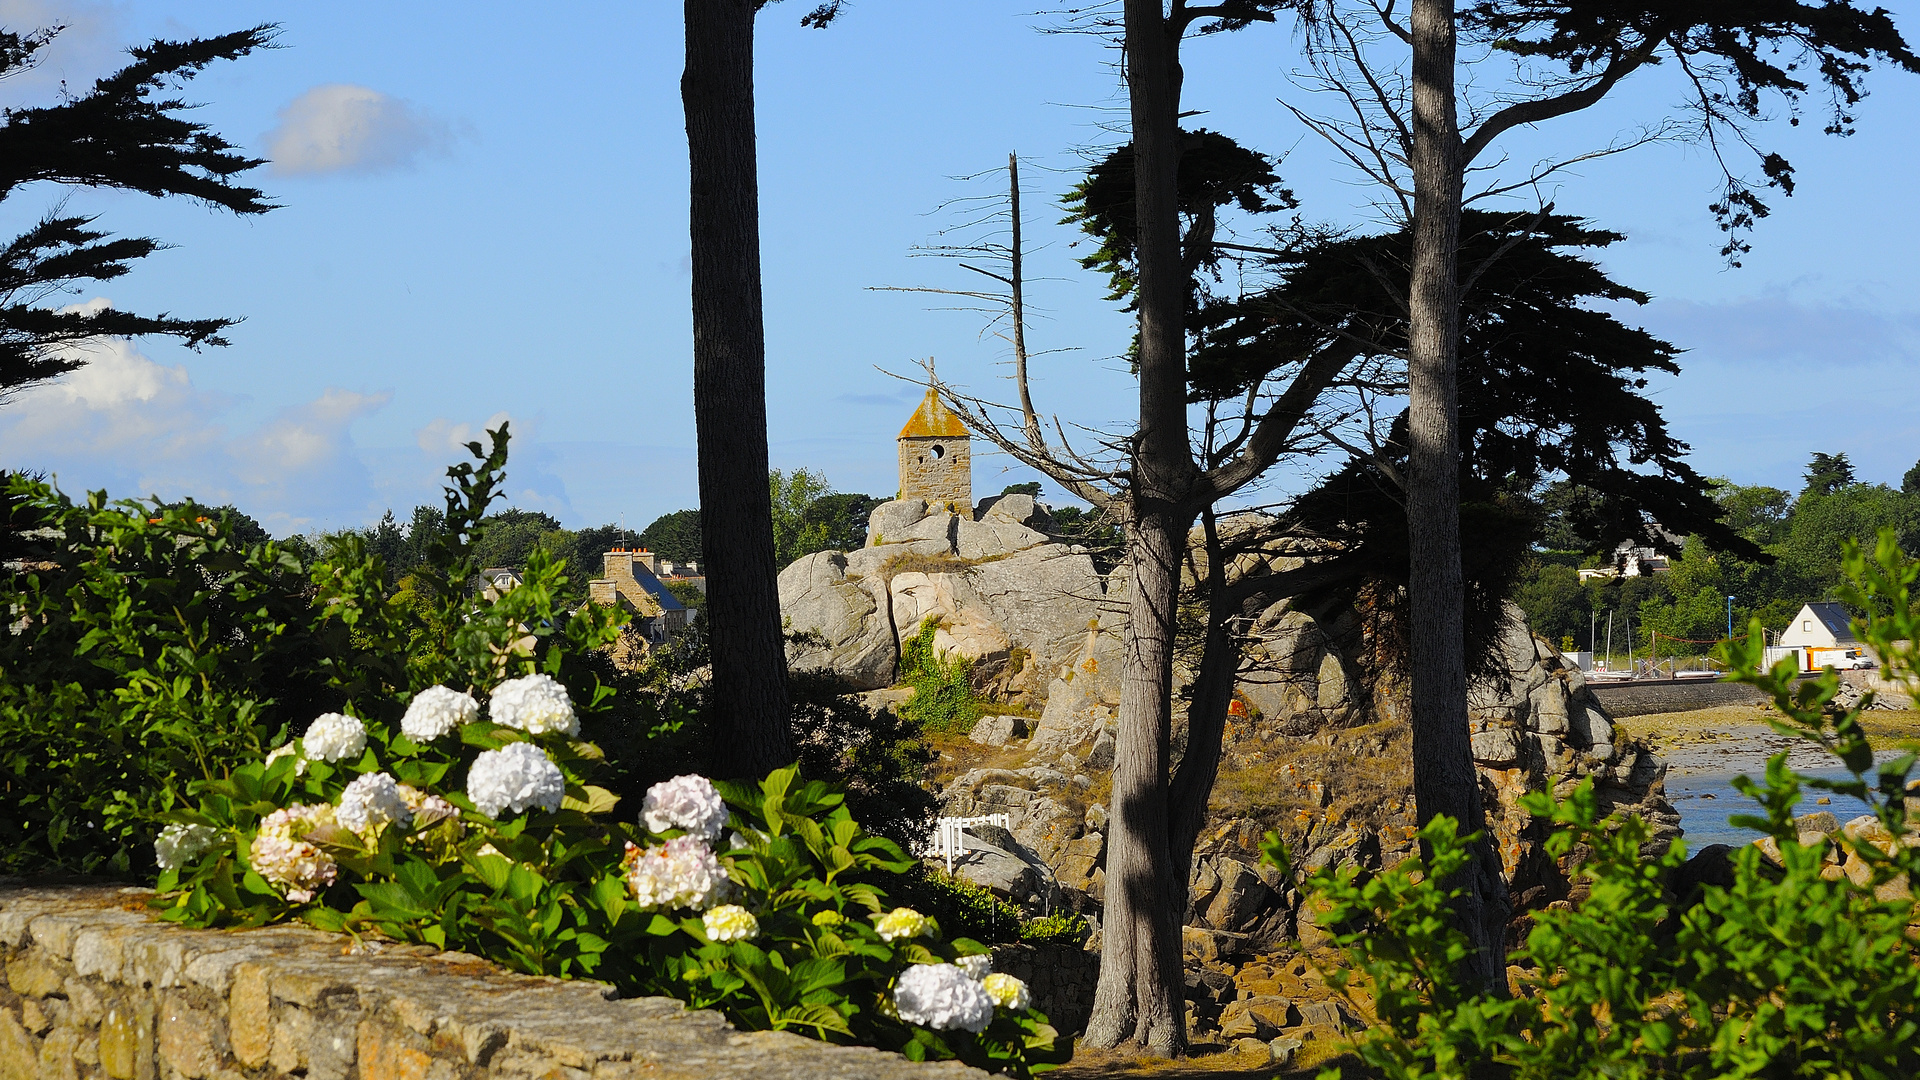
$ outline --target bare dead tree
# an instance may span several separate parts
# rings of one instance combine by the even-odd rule
[[[1248,393],[1241,416],[1209,419],[1197,450],[1188,420],[1184,308],[1192,275],[1216,240],[1211,219],[1182,236],[1175,188],[1182,146],[1177,124],[1179,38],[1195,20],[1224,18],[1216,8],[1177,10],[1163,19],[1156,4],[1127,4],[1128,76],[1134,99],[1133,152],[1138,245],[1140,420],[1132,431],[1077,448],[1056,416],[1049,430],[1033,401],[1025,338],[1024,277],[1009,250],[1006,275],[969,267],[1008,286],[1007,294],[927,289],[994,305],[1005,295],[1015,350],[1015,405],[1000,405],[943,383],[929,366],[925,379],[974,432],[1116,519],[1125,530],[1130,587],[1111,825],[1104,929],[1106,949],[1089,1041],[1108,1046],[1131,1040],[1155,1054],[1178,1055],[1185,1047],[1179,923],[1184,904],[1190,854],[1216,770],[1226,698],[1189,713],[1189,744],[1213,751],[1187,754],[1176,776],[1169,750],[1173,706],[1172,673],[1182,564],[1195,518],[1254,482],[1281,456],[1317,438],[1316,410],[1323,395],[1362,352],[1342,339],[1288,365]],[[1173,793],[1178,789],[1181,811],[1176,822]],[[1209,636],[1224,634],[1225,614]]]

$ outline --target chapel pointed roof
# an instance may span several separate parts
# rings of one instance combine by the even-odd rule
[[[960,420],[940,399],[936,391],[931,388],[899,435],[899,439],[936,437],[943,438],[968,437],[969,432]]]

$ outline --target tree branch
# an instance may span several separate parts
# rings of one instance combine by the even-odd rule
[[[1584,87],[1551,97],[1518,102],[1501,109],[1485,120],[1462,144],[1462,165],[1469,163],[1499,135],[1517,126],[1529,125],[1585,109],[1598,102],[1625,77],[1652,59],[1664,38],[1657,27],[1633,50],[1617,55],[1595,81]]]

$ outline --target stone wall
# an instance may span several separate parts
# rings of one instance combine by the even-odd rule
[[[1659,680],[1614,684],[1590,682],[1586,686],[1611,716],[1619,718],[1661,713],[1689,711],[1727,705],[1759,705],[1769,700],[1759,690],[1749,685],[1702,679],[1698,680]]]
[[[78,886],[32,887],[0,884],[0,951],[6,978],[0,989],[0,1080],[253,1080],[298,1074],[309,1080],[716,1080],[720,1078],[922,1080],[985,1076],[956,1063],[916,1064],[879,1050],[830,1046],[788,1033],[735,1031],[718,1015],[663,998],[615,1000],[604,984],[513,975],[467,954],[373,943],[288,926],[240,932],[189,930],[154,921],[144,912],[145,891]]]
[[[1050,1023],[1062,1034],[1078,1034],[1084,1031],[1090,1017],[1099,973],[1100,954],[1074,946],[1052,945],[1005,945],[993,948],[993,966],[995,971],[1014,975],[1027,983],[1032,993],[1034,1006],[1047,1015]]]

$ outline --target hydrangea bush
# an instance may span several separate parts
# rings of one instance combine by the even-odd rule
[[[725,1011],[742,1027],[781,1028],[1027,1075],[1067,1056],[1067,1044],[1017,994],[993,996],[977,960],[966,970],[996,1005],[986,1025],[904,1020],[898,981],[913,968],[984,956],[977,941],[944,941],[935,921],[891,911],[885,896],[913,861],[854,822],[841,793],[785,770],[756,785],[714,785],[687,772],[676,732],[689,713],[614,701],[607,653],[626,618],[615,609],[583,603],[560,564],[536,548],[516,589],[476,596],[472,543],[504,478],[505,427],[450,474],[445,524],[424,564],[399,581],[351,535],[314,560],[272,544],[245,544],[201,507],[69,501],[45,485],[16,479],[0,495],[11,536],[29,538],[35,572],[0,577],[0,599],[16,616],[0,648],[0,773],[19,812],[0,819],[0,868],[105,870],[132,878],[156,868],[160,916],[193,926],[252,926],[296,918],[319,927],[467,951],[527,973],[604,978],[625,992],[667,994]],[[611,739],[623,760],[613,768],[588,733]]]
[[[992,972],[988,947],[967,938],[944,942],[936,921],[906,907],[888,907],[881,882],[914,866],[891,841],[865,833],[833,789],[785,768],[758,785],[715,784],[698,775],[680,775],[651,787],[635,820],[614,814],[618,799],[591,782],[600,751],[571,735],[578,729],[564,687],[543,673],[502,680],[483,712],[457,706],[458,693],[436,685],[419,693],[430,705],[407,709],[399,729],[341,714],[322,715],[290,748],[198,785],[199,803],[156,839],[162,917],[192,925],[257,925],[295,916],[317,926],[473,952],[527,973],[604,978],[628,992],[663,993],[724,1012],[744,1027],[795,1030],[815,1037],[894,1048],[915,1059],[952,1058],[1023,1077],[1068,1058],[1071,1044],[1048,1025],[1021,980]]]

